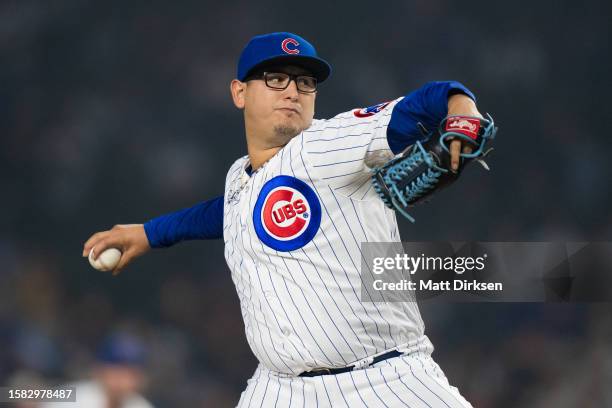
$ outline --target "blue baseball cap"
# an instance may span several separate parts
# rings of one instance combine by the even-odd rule
[[[99,345],[96,352],[96,360],[101,363],[115,365],[123,365],[142,366],[145,364],[146,352],[145,347],[139,338],[127,333],[119,332],[110,335],[103,340]]]
[[[329,63],[319,57],[316,52],[315,47],[303,38],[295,34],[287,32],[276,32],[272,33],[256,36],[251,39],[242,52],[239,59],[237,71],[237,80],[244,81],[254,70],[268,66],[279,64],[294,65],[302,67],[306,69],[321,82],[328,78],[331,72],[331,67]]]

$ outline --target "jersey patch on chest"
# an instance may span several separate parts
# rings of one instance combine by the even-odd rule
[[[281,175],[273,178],[264,184],[259,194],[253,212],[253,220],[256,233],[259,239],[267,246],[278,251],[285,252],[301,248],[313,239],[319,229],[321,220],[321,207],[319,199],[313,189],[304,182],[291,176]]]

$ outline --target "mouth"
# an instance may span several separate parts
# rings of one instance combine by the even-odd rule
[[[277,108],[276,110],[282,111],[283,112],[294,113],[299,115],[299,111],[297,109],[291,108]]]

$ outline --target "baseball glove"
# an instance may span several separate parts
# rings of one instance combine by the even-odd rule
[[[414,145],[410,146],[396,157],[380,167],[372,169],[373,186],[387,207],[398,211],[413,223],[415,219],[408,214],[407,209],[412,206],[427,200],[436,192],[456,181],[464,167],[476,159],[487,171],[489,169],[484,159],[493,149],[487,148],[487,144],[494,138],[497,130],[492,117],[487,113],[487,119],[467,116],[451,116],[444,118],[436,132],[428,132],[423,125],[419,123],[420,128],[424,136],[423,142],[417,141]],[[449,146],[452,139],[459,139],[466,142],[472,146],[472,153],[462,153],[458,171],[451,171],[451,158]]]

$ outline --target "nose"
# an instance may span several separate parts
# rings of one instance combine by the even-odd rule
[[[285,97],[293,100],[297,100],[299,95],[299,94],[296,81],[292,78],[289,83],[287,87],[284,91],[286,95]]]

